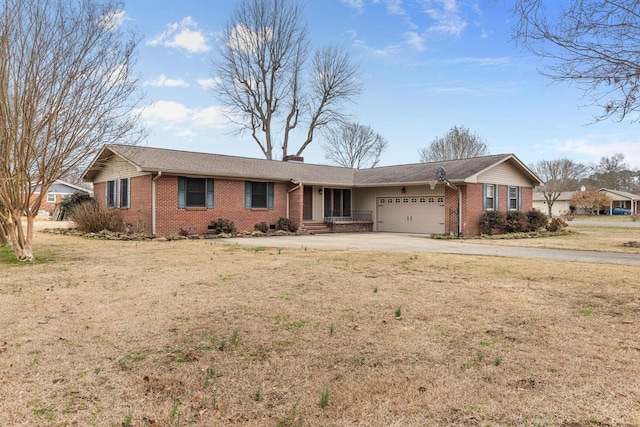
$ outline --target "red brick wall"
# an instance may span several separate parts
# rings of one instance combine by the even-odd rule
[[[294,190],[289,193],[289,218],[297,227],[301,227],[303,223],[303,200],[304,186],[300,186],[300,187]],[[297,186],[290,185],[289,191]]]
[[[479,220],[483,213],[483,184],[468,184],[463,187],[463,211],[462,232],[463,236],[472,236],[479,235]]]
[[[176,176],[162,176],[156,183],[157,210],[156,215],[156,233],[162,235],[177,234],[181,229],[194,234],[205,233],[210,222],[222,219],[233,221],[238,231],[253,231],[255,224],[262,222],[269,224],[276,224],[279,218],[286,217],[286,202],[287,192],[291,186],[286,183],[274,183],[274,209],[245,209],[245,181],[241,180],[214,179],[214,208],[178,208],[178,181]],[[295,200],[297,191],[290,194],[290,200]],[[295,216],[291,215],[292,221],[300,225]]]
[[[521,196],[522,202],[522,211],[525,212],[531,211],[533,208],[533,199],[532,201],[533,188],[527,187],[522,187],[522,192]]]
[[[463,227],[462,232],[463,236],[475,236],[480,234],[479,227],[479,221],[483,213],[483,183],[477,184],[467,184],[462,187],[463,199]],[[499,196],[498,211],[507,212],[508,208],[508,186],[502,185],[498,185],[498,192]],[[533,189],[528,187],[522,187],[522,206],[521,211],[526,212],[532,210],[532,197]]]
[[[125,221],[133,226],[133,231],[148,234],[152,234],[152,174],[130,178],[130,209],[122,209],[123,216]]]
[[[152,201],[151,197],[152,191],[151,189],[152,175],[144,175],[130,178],[130,208],[120,208],[124,221],[131,225],[134,232],[139,232],[148,234],[152,234]],[[105,182],[94,183],[94,198],[103,205],[105,204],[105,190],[106,186]]]
[[[287,183],[274,183],[274,210],[262,209],[247,210],[244,206],[244,180],[214,179],[214,208],[178,208],[178,180],[176,176],[162,175],[156,182],[156,234],[163,235],[177,234],[182,230],[195,234],[207,232],[209,223],[221,219],[233,221],[238,231],[253,231],[255,224],[262,222],[275,225],[280,217],[286,217],[286,209],[287,191],[295,187]],[[134,230],[144,227],[144,232],[148,234],[152,233],[152,175],[131,178],[131,188],[130,209],[122,209],[124,220],[133,225]],[[298,226],[301,226],[302,212],[302,188],[289,193],[290,207],[290,220]],[[105,202],[105,182],[94,183],[94,196],[101,203]]]
[[[55,194],[55,202],[51,203],[47,202],[48,194],[45,194],[42,198],[40,206],[38,211],[44,211],[50,214],[54,211],[57,204],[60,203],[65,195],[61,194]],[[29,206],[33,206],[34,201],[39,195],[39,193],[31,194]]]

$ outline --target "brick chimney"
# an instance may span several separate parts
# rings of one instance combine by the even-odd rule
[[[304,157],[300,156],[292,155],[288,155],[283,157],[283,161],[288,162],[296,162],[303,163],[304,161]]]

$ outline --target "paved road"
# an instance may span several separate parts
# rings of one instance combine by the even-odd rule
[[[640,228],[640,221],[636,221],[634,222],[630,220],[622,222],[610,221],[598,221],[581,220],[577,221],[573,221],[568,223],[571,227],[571,225],[580,226],[580,225],[591,226],[614,227],[623,227]]]
[[[382,250],[393,251],[423,252],[525,258],[560,260],[582,262],[627,265],[640,267],[640,254],[550,249],[526,248],[474,244],[470,244],[459,241],[435,240],[425,235],[390,233],[337,233],[335,234],[303,235],[299,236],[276,236],[259,238],[243,237],[216,240],[216,242],[251,246],[290,248],[331,249]]]

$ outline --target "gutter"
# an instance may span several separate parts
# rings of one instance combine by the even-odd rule
[[[156,182],[162,175],[162,171],[158,171],[156,176],[152,179],[152,234],[155,235],[156,233],[156,213],[157,209],[156,202]]]

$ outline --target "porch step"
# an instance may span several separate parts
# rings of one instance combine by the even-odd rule
[[[332,233],[333,231],[324,223],[313,222],[309,222],[307,223],[303,223],[303,229],[312,234]]]

